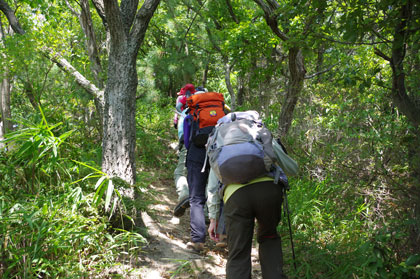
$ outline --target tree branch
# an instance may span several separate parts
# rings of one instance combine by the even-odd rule
[[[331,69],[339,64],[340,63],[335,63],[337,64],[332,65],[326,69],[322,70],[311,75],[309,75],[305,76],[305,79],[310,79],[325,73],[331,70],[333,70]]]
[[[189,32],[190,31],[193,24],[195,20],[199,14],[199,12],[203,6],[201,6],[199,10],[196,13],[190,23],[185,33],[183,40],[185,43],[185,40]],[[182,47],[181,45],[180,50]]]
[[[386,61],[390,62],[393,60],[385,54],[380,50],[378,48],[374,48],[374,53],[379,56],[386,60]]]
[[[360,43],[354,42],[349,42],[341,41],[334,39],[333,38],[318,34],[315,34],[312,36],[327,40],[328,41],[340,44],[347,45],[351,45],[355,46],[362,45],[376,45],[386,43],[385,41],[367,42],[358,42]]]
[[[197,2],[200,4],[200,8],[198,9],[197,9],[192,6],[188,5],[188,3],[185,3],[189,9],[193,10],[196,13],[190,23],[189,27],[188,27],[183,39],[183,44],[181,44],[178,50],[179,53],[182,49],[185,42],[187,36],[197,16],[199,15],[201,16],[200,12],[202,8],[203,8],[206,1],[203,2],[199,1]],[[217,29],[220,29],[221,27],[216,20],[213,19]]]
[[[152,17],[160,2],[160,0],[145,0],[141,8],[137,12],[134,22],[133,28],[131,29],[130,36],[132,39],[131,44],[133,44],[132,47],[139,48],[144,39],[149,23]]]
[[[25,32],[23,28],[21,26],[17,18],[16,17],[14,12],[10,7],[4,0],[0,0],[0,10],[4,13],[8,20],[14,32],[20,34],[25,34]]]
[[[75,78],[77,84],[83,88],[88,93],[99,100],[103,102],[104,98],[104,92],[96,87],[94,84],[87,79],[70,64],[66,59],[62,57],[58,54],[54,54],[52,49],[44,49],[44,53],[46,56],[48,58],[58,66],[65,72],[69,74]]]
[[[284,41],[288,41],[289,39],[287,35],[280,30],[278,24],[277,17],[278,16],[274,13],[278,6],[277,2],[272,0],[268,0],[266,1],[270,4],[268,5],[262,0],[254,0],[254,1],[264,12],[264,17],[268,25],[272,30],[274,34]]]
[[[78,13],[68,1],[69,0],[65,0],[66,5],[74,16],[79,17],[80,17],[80,13]]]
[[[104,0],[104,8],[106,16],[106,19],[108,23],[108,28],[110,32],[110,36],[113,38],[110,42],[114,44],[115,51],[118,51],[118,44],[127,40],[127,34],[120,31],[125,30],[121,13],[118,4],[118,0]]]
[[[206,26],[206,30],[209,38],[209,40],[213,46],[213,48],[223,56],[224,56],[221,49],[216,43],[211,32],[210,28]]]
[[[128,34],[130,30],[138,8],[139,0],[122,0],[121,3],[120,8],[123,22],[124,26],[124,31]]]
[[[104,26],[107,30],[108,29],[108,25],[105,14],[105,10],[103,0],[92,0],[92,2],[98,14],[101,18]]]
[[[183,0],[185,1],[182,2],[190,9],[196,12],[196,13],[200,13],[199,12],[204,6],[206,2],[206,0],[205,1],[197,0],[197,1],[200,6],[201,7],[197,10],[194,6],[189,5],[188,1]],[[222,25],[220,23],[214,15],[215,14],[211,13],[209,15],[215,25],[215,27],[217,30],[221,30],[222,29]],[[201,17],[201,14],[200,15]]]
[[[239,24],[239,21],[234,12],[231,2],[231,0],[225,0],[228,8],[229,13],[236,24]]]

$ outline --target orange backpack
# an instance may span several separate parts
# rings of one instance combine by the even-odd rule
[[[192,116],[192,120],[190,132],[190,142],[193,142],[196,146],[200,147],[204,147],[207,142],[208,137],[211,132],[219,119],[225,115],[224,110],[224,99],[223,94],[215,92],[201,92],[191,96],[187,98],[187,104],[191,112],[189,112]]]

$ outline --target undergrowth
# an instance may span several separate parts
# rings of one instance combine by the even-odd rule
[[[293,230],[293,238],[296,256],[296,268],[294,270],[289,233],[286,216],[283,216],[283,221],[279,229],[283,239],[286,266],[288,274],[293,278],[417,278],[420,274],[420,254],[409,255],[405,258],[399,258],[395,249],[400,246],[406,237],[402,223],[391,223],[375,224],[381,228],[376,230],[371,220],[371,204],[366,204],[363,199],[355,194],[352,206],[341,208],[343,196],[343,185],[334,184],[329,178],[319,182],[302,179],[291,179],[292,188],[288,196],[291,222]]]
[[[60,122],[52,124],[48,122],[48,111],[44,114],[43,110],[34,118],[20,121],[18,130],[7,135],[6,142],[8,150],[3,150],[0,159],[0,278],[108,278],[109,271],[122,264],[128,264],[133,272],[141,258],[142,248],[147,242],[147,231],[140,231],[121,226],[114,226],[115,216],[122,215],[131,222],[136,222],[134,215],[145,209],[152,197],[148,196],[146,190],[155,178],[154,168],[167,168],[173,164],[174,156],[167,152],[168,144],[171,140],[168,135],[169,125],[169,109],[152,104],[147,106],[139,104],[137,116],[137,147],[138,155],[137,166],[136,199],[132,201],[124,201],[118,191],[122,183],[116,179],[110,179],[100,171],[98,148],[93,148],[98,138],[86,138],[82,126],[77,126],[68,119],[64,127]],[[117,208],[124,208],[123,212]]]

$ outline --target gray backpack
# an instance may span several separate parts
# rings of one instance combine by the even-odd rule
[[[248,182],[255,178],[265,175],[272,170],[273,164],[278,161],[273,150],[272,139],[272,134],[263,124],[257,111],[250,111],[230,113],[218,120],[218,123],[210,135],[206,145],[208,158],[211,167],[215,174],[222,184],[227,185],[235,183],[243,184]]]

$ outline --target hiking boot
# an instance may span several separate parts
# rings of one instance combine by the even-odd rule
[[[187,244],[187,248],[193,251],[194,252],[199,253],[203,251],[204,251],[204,243],[200,243],[198,242],[196,243],[192,242],[188,242]]]
[[[216,243],[216,247],[221,248],[226,248],[227,246],[227,236],[225,234],[221,234],[219,237],[219,241]]]
[[[186,209],[190,207],[189,201],[189,197],[185,197],[187,198],[182,199],[175,208],[173,214],[176,217],[180,217],[184,215]]]

